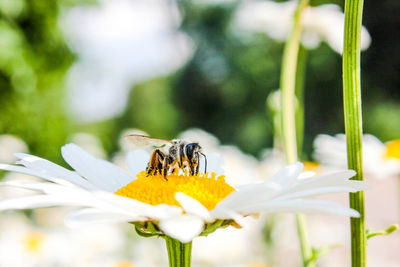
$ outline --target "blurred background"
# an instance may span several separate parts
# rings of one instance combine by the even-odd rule
[[[72,133],[85,131],[99,137],[109,153],[117,151],[117,135],[128,126],[143,129],[153,136],[171,139],[188,127],[199,127],[219,137],[223,143],[235,144],[245,151],[258,157],[263,148],[272,146],[273,132],[272,118],[266,107],[266,97],[279,87],[279,77],[283,43],[262,32],[242,30],[235,22],[235,15],[241,1],[216,1],[196,0],[190,1],[84,0],[31,1],[21,0],[0,0],[0,132],[15,135],[23,139],[32,153],[60,162],[59,149]],[[364,130],[375,135],[384,142],[400,136],[400,78],[397,72],[400,67],[399,38],[394,32],[399,22],[396,13],[399,9],[398,1],[388,0],[378,3],[366,1],[363,22],[372,37],[371,45],[362,55],[362,69]],[[323,41],[319,46],[307,52],[305,89],[305,149],[311,156],[312,142],[316,135],[322,133],[335,134],[344,131],[342,103],[341,57]],[[315,5],[330,1],[310,1]],[[332,1],[342,7],[344,1]]]
[[[234,158],[241,163],[260,164],[265,158],[265,151],[272,148],[274,143],[274,110],[267,103],[267,98],[278,89],[283,47],[295,1],[174,0],[54,0],[50,1],[0,0],[0,135],[0,156],[3,162],[12,160],[6,157],[17,151],[25,151],[65,166],[60,154],[60,147],[69,142],[78,143],[100,157],[114,159],[121,152],[120,137],[128,128],[137,128],[155,137],[173,139],[188,128],[200,128],[224,145],[230,145],[250,161]],[[304,103],[305,116],[303,160],[315,160],[313,142],[318,134],[335,134],[344,132],[342,97],[341,50],[343,1],[312,0],[309,21],[303,25],[306,31],[303,37]],[[362,71],[363,126],[365,132],[371,133],[383,142],[400,138],[400,38],[398,34],[400,3],[395,0],[374,1],[366,0],[364,5]],[[393,203],[390,217],[376,222],[376,227],[384,227],[399,220],[398,179],[386,179],[386,185],[378,184],[383,195],[391,189],[393,194],[384,197],[374,191],[371,203]],[[372,259],[381,264],[384,258],[388,264],[370,266],[396,266],[400,259],[395,253],[378,255]],[[288,266],[278,260],[275,264],[262,258],[246,266]],[[27,213],[12,215],[29,221],[36,216]],[[398,235],[392,239],[387,244],[399,247]],[[34,246],[42,236],[29,234]],[[129,262],[121,261],[112,266],[131,266]],[[149,246],[149,251],[163,251],[144,243],[140,248]],[[104,266],[98,263],[83,266]],[[23,264],[6,266],[29,266]]]

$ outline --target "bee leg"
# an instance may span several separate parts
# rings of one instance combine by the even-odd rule
[[[185,158],[185,145],[182,143],[180,146],[178,158],[179,160],[178,159],[178,164],[179,168],[183,169],[184,165],[183,163]]]
[[[197,164],[195,170],[195,174],[198,175],[199,171],[199,167],[200,163],[199,165],[200,161],[199,154],[196,154]]]
[[[147,176],[151,175],[156,165],[157,157],[157,155],[155,151],[154,150],[150,157],[150,159],[148,165],[146,169]]]
[[[168,156],[166,156],[163,161],[162,167],[163,171],[163,175],[165,180],[168,181],[167,176],[168,171],[169,167],[168,160]]]
[[[192,161],[189,160],[188,162],[190,175],[193,176],[195,171],[195,167]]]
[[[147,167],[146,170],[146,177],[148,177],[152,172],[154,168],[152,167]]]
[[[151,155],[149,163],[147,168],[146,169],[147,174],[146,176],[157,174],[157,172],[158,170],[161,175],[162,164],[163,160],[164,160],[165,156],[159,149],[155,149]]]
[[[204,169],[204,173],[207,173],[207,157],[205,156],[206,155],[200,152],[199,154],[201,154],[204,158],[205,168]]]

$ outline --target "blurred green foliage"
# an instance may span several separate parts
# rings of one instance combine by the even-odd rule
[[[90,132],[99,136],[110,153],[118,149],[118,136],[123,129],[137,127],[156,137],[173,138],[181,131],[191,127],[200,127],[218,136],[223,143],[238,144],[244,151],[257,155],[265,148],[273,145],[273,127],[271,114],[265,111],[265,100],[270,93],[278,88],[280,67],[283,45],[262,34],[240,34],[231,28],[231,21],[239,1],[224,1],[213,3],[209,1],[178,1],[184,15],[181,29],[191,37],[196,47],[193,57],[182,69],[166,77],[159,77],[133,86],[126,111],[120,117],[97,123],[77,124],[66,113],[64,85],[65,74],[76,58],[67,47],[56,21],[62,8],[96,1],[72,0],[35,1],[23,0],[0,0],[0,132],[18,135],[27,142],[32,153],[60,162],[59,148],[67,141],[70,134],[79,131]],[[396,0],[377,2],[365,1],[364,24],[370,32],[373,39],[371,47],[362,54],[364,119],[365,130],[376,135],[384,141],[400,137],[400,90],[400,77],[398,73],[400,62],[400,38],[395,34],[400,23],[396,12],[400,7]],[[341,57],[323,43],[319,48],[307,52],[305,88],[305,151],[310,156],[314,137],[320,133],[336,134],[344,131],[342,102]],[[324,0],[316,0],[311,3],[315,5],[330,2]],[[343,1],[333,1],[342,6]]]
[[[0,6],[0,82],[1,86],[0,95],[0,132],[14,134],[23,138],[28,144],[32,152],[54,159],[58,159],[59,149],[66,137],[69,125],[63,104],[63,76],[73,60],[73,56],[68,50],[57,26],[58,5],[56,1],[40,1],[2,0]]]
[[[72,64],[74,57],[68,48],[58,26],[58,17],[61,6],[73,5],[84,1],[40,1],[18,0],[0,0],[0,133],[15,134],[27,142],[32,153],[54,160],[59,161],[60,148],[64,143],[71,129],[71,124],[66,114],[64,90],[64,77],[66,72]]]
[[[161,77],[141,84],[135,87],[132,91],[129,100],[129,104],[126,113],[118,119],[118,128],[123,129],[129,127],[133,127],[146,130],[150,135],[162,138],[171,139],[175,138],[181,128],[180,120],[182,119],[182,114],[179,113],[174,103],[172,92],[173,91],[171,77]]]

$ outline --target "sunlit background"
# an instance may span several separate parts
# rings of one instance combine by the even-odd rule
[[[72,141],[96,156],[113,161],[123,167],[124,154],[130,147],[120,139],[131,129],[140,129],[151,136],[168,139],[179,137],[198,140],[206,149],[216,151],[224,157],[226,175],[237,183],[253,180],[265,180],[284,164],[274,124],[279,95],[273,94],[278,89],[283,46],[289,30],[295,1],[171,0],[0,0],[0,162],[14,163],[13,152],[28,152],[66,166],[60,155],[60,146]],[[386,142],[400,138],[400,38],[398,34],[400,5],[396,0],[365,1],[362,38],[362,74],[363,124],[365,132],[374,135],[364,144],[368,167],[366,176],[372,187],[367,194],[367,226],[378,230],[400,221],[400,163],[395,159],[387,165],[380,152],[390,158],[400,158],[400,145],[388,147]],[[98,225],[80,229],[68,229],[61,223],[68,210],[51,208],[34,211],[0,213],[0,266],[103,266],[107,267],[168,266],[163,240],[139,238],[130,225]],[[342,100],[341,56],[343,37],[343,1],[314,0],[303,24],[304,87],[305,121],[302,161],[317,161],[326,165],[334,158],[337,166],[309,166],[315,171],[345,167],[345,154],[336,151],[341,142],[327,137],[316,139],[319,134],[335,135],[344,132]],[[250,220],[248,229],[232,229],[196,239],[193,246],[193,266],[300,266],[300,257],[293,215],[272,215],[258,220]],[[311,240],[314,245],[335,247],[320,259],[320,266],[350,266],[348,218],[318,215],[308,217]],[[368,244],[370,266],[399,266],[400,234],[395,234],[371,239]],[[27,192],[1,188],[0,199]],[[0,180],[27,179],[21,175],[2,172]],[[346,195],[332,197],[346,205]]]

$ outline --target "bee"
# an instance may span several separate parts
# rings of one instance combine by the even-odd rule
[[[147,168],[146,167],[147,176],[154,175],[158,173],[163,175],[166,180],[167,174],[178,172],[180,168],[183,170],[187,168],[189,171],[190,175],[198,174],[199,170],[200,156],[203,156],[205,160],[205,173],[207,169],[207,157],[202,153],[202,149],[199,144],[194,142],[190,143],[179,139],[167,140],[141,135],[132,134],[126,136],[127,139],[138,147],[147,147],[152,146],[155,148],[151,155]]]

